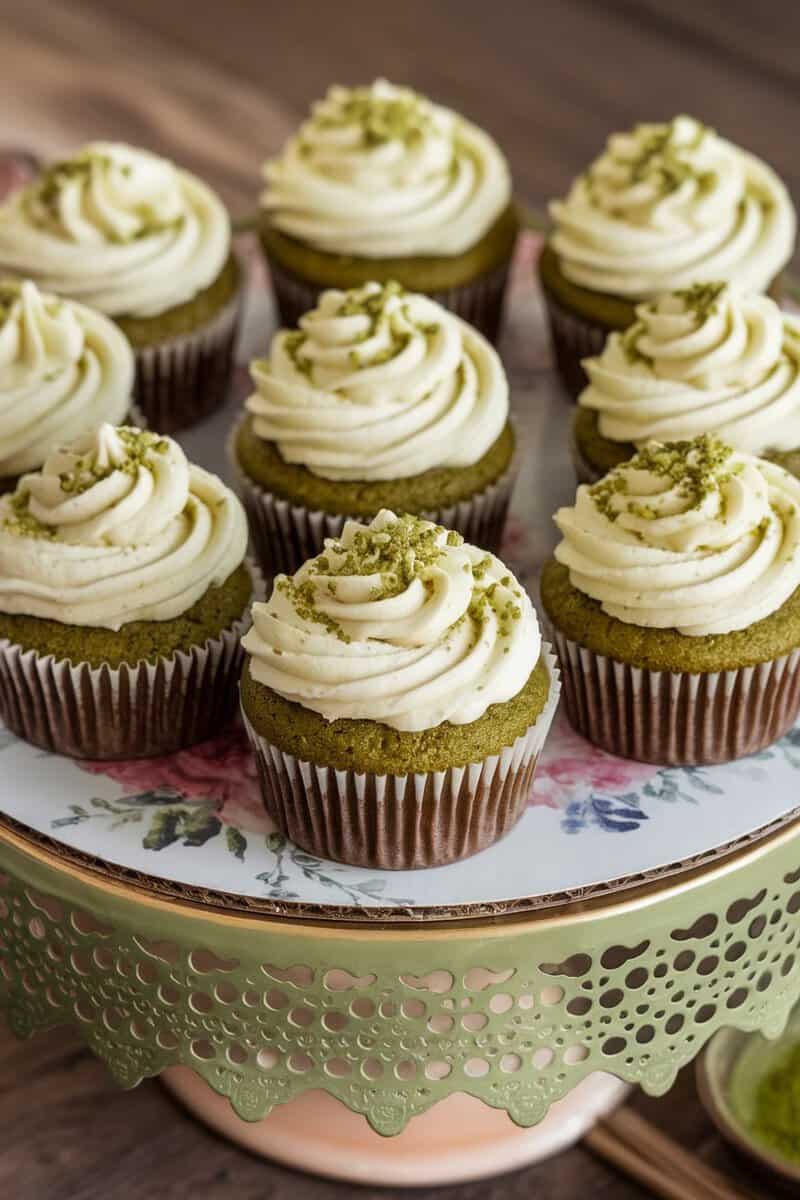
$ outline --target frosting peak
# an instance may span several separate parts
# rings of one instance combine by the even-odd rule
[[[471,123],[410,90],[379,79],[370,86],[351,89],[335,86],[312,109],[310,116],[280,154],[263,168],[267,186],[260,201],[276,228],[323,251],[371,257],[460,254],[476,243],[506,208],[512,195],[507,163],[492,139]]]
[[[66,623],[116,629],[134,620],[169,620],[186,612],[210,587],[222,584],[244,558],[247,538],[246,523],[240,503],[219,479],[188,463],[177,442],[143,430],[105,425],[49,456],[40,472],[24,475],[15,493],[0,499],[0,611],[48,618]]]
[[[795,213],[785,187],[768,165],[737,147],[691,117],[680,116],[665,124],[639,124],[630,132],[610,136],[605,150],[573,184],[566,199],[550,205],[557,228],[551,242],[567,278],[589,289],[632,298],[645,298],[701,281],[720,279],[736,282],[742,289],[765,291],[792,255],[796,224]]]
[[[43,287],[79,299],[112,316],[129,315],[150,317],[190,300],[218,277],[230,250],[230,230],[227,215],[219,199],[201,181],[158,156],[117,143],[96,142],[45,169],[40,177],[12,197],[0,211],[0,266],[32,277]]]
[[[13,477],[40,466],[53,446],[73,438],[103,420],[120,421],[129,409],[134,370],[133,352],[121,331],[102,315],[83,306],[41,292],[32,281],[0,283],[0,476]]]
[[[273,338],[269,358],[253,362],[251,372],[256,391],[245,401],[257,436],[276,443],[285,461],[302,464],[319,476],[337,480],[379,480],[405,478],[435,467],[461,467],[477,462],[498,438],[508,419],[508,384],[497,353],[479,333],[426,296],[405,292],[397,283],[370,283],[348,292],[330,290],[322,294],[317,308],[302,317],[298,331],[281,331]]]
[[[732,449],[710,434],[687,442],[653,443],[591,487],[580,486],[574,507],[560,509],[554,518],[564,538],[555,551],[557,560],[569,568],[572,585],[600,602],[604,612],[628,624],[657,628],[674,628],[688,636],[723,634],[746,628],[778,610],[800,585],[800,481],[778,466]]]
[[[663,440],[684,439],[706,432],[714,432],[735,448],[757,454],[769,449],[788,450],[800,446],[800,322],[782,311],[770,298],[757,294],[743,294],[722,282],[711,282],[671,293],[637,307],[637,321],[623,333],[611,333],[601,355],[584,362],[591,383],[579,398],[580,405],[597,411],[599,433],[613,441],[643,444],[651,439]]]
[[[375,720],[400,730],[422,730],[447,721],[463,725],[479,718],[491,704],[510,700],[524,685],[539,659],[541,642],[536,614],[526,593],[497,559],[465,543],[459,535],[416,517],[398,517],[385,509],[367,526],[348,521],[339,540],[327,539],[323,553],[305,564],[291,579],[279,575],[268,603],[253,605],[253,627],[242,643],[251,657],[249,669],[256,681],[332,721],[341,718]]]

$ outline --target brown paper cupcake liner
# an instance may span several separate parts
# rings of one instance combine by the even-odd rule
[[[584,358],[601,354],[610,330],[605,326],[570,312],[563,308],[547,290],[543,288],[543,293],[551,335],[557,370],[570,396],[574,400],[587,385],[588,380],[582,364]]]
[[[293,574],[305,561],[321,552],[325,538],[340,536],[349,516],[310,509],[290,502],[261,487],[241,470],[235,451],[235,442],[242,417],[228,436],[228,456],[235,474],[235,486],[247,514],[253,552],[267,580],[280,573]],[[465,500],[438,510],[421,513],[424,518],[461,533],[467,542],[494,553],[499,551],[518,469],[516,452],[507,471],[483,491]]]
[[[553,638],[559,659],[567,717],[576,731],[604,750],[618,756],[666,766],[708,765],[730,761],[758,752],[783,736],[794,724],[800,712],[800,649],[768,663],[714,673],[679,673],[641,669],[592,652],[554,629]]]
[[[576,435],[573,424],[571,424],[568,435],[570,455],[575,471],[578,484],[593,484],[597,482],[603,477],[604,473],[592,465],[587,459],[583,453]]]
[[[505,295],[511,262],[511,258],[498,267],[464,284],[440,291],[426,291],[431,298],[469,323],[493,343],[498,340],[502,319]],[[281,323],[285,327],[296,327],[301,316],[315,307],[324,288],[305,281],[264,251],[271,276]]]
[[[237,293],[208,323],[189,333],[136,349],[135,400],[149,428],[161,433],[170,434],[188,428],[211,414],[225,403],[234,366],[233,358],[242,300],[241,286]]]
[[[494,843],[514,826],[527,806],[537,762],[556,710],[560,688],[558,667],[547,643],[541,648],[550,677],[550,690],[546,704],[535,723],[509,747],[481,762],[438,772],[390,775],[335,770],[300,760],[276,747],[254,729],[245,715],[245,725],[255,754],[265,807],[277,826],[297,845],[317,856],[363,867],[397,870],[438,866],[474,855]]]
[[[140,758],[166,754],[218,735],[236,714],[239,684],[244,658],[240,639],[250,624],[250,605],[240,619],[205,643],[152,662],[95,667],[24,649],[7,639],[0,639],[0,719],[14,734],[45,750],[74,757],[103,760]],[[255,599],[264,598],[264,584],[257,567],[249,562]]]

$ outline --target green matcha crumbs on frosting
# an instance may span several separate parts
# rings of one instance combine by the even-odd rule
[[[303,356],[301,352],[309,337],[303,330],[296,330],[286,334],[283,342],[284,348],[297,372],[311,380],[313,371],[313,364],[311,360]],[[266,362],[262,360],[255,365],[267,366]]]
[[[311,576],[298,582],[285,576],[278,577],[275,586],[289,601],[302,620],[319,624],[341,641],[349,644],[351,637],[336,619],[320,609],[318,604],[319,596],[336,596],[336,577],[380,576],[381,583],[370,590],[370,601],[386,600],[403,593],[414,580],[420,580],[430,594],[434,589],[434,581],[426,576],[428,569],[439,561],[448,549],[464,545],[464,538],[455,531],[447,532],[442,545],[443,528],[419,517],[404,515],[382,529],[363,527],[357,530],[347,546],[340,542],[330,542],[327,551],[311,561],[308,567]],[[469,618],[478,627],[490,606],[495,607],[500,637],[510,637],[514,623],[522,618],[522,592],[509,574],[475,590],[467,610],[453,625],[452,630]],[[479,584],[494,560],[487,554],[475,564],[465,563],[463,569],[471,573]],[[492,602],[499,587],[511,591],[512,597],[499,608]]]
[[[699,320],[703,320],[718,311],[719,301],[727,286],[725,282],[711,282],[707,283],[697,283],[688,288],[677,291],[675,295],[682,300],[686,311],[695,315]]]
[[[429,107],[423,98],[410,90],[399,96],[391,97],[379,96],[369,87],[355,88],[341,106],[340,115],[317,118],[321,127],[334,128],[355,125],[360,128],[362,144],[369,148],[376,147],[391,141],[398,141],[408,146],[418,144],[431,128],[432,119]]]
[[[693,180],[707,187],[706,177],[708,172],[699,171],[696,166],[683,157],[687,152],[698,148],[707,132],[711,132],[699,122],[696,135],[690,143],[675,144],[674,140],[678,118],[665,125],[653,127],[640,125],[635,128],[635,134],[645,134],[634,159],[624,162],[632,183],[652,182],[660,194],[665,195],[675,191],[687,180]]]
[[[367,318],[369,325],[358,337],[358,342],[364,342],[375,335],[382,324],[387,323],[390,341],[388,347],[363,358],[356,349],[351,350],[348,356],[350,364],[354,369],[365,369],[381,365],[393,359],[405,349],[411,340],[410,331],[395,329],[391,322],[392,314],[388,309],[390,300],[405,296],[405,289],[395,281],[391,280],[377,288],[366,289],[362,288],[353,289],[346,294],[336,313],[338,317],[362,316]],[[428,337],[439,325],[426,325],[422,330]],[[411,324],[408,306],[404,305],[402,309],[403,316]]]
[[[121,462],[112,459],[102,464],[98,462],[96,454],[89,453],[77,459],[74,469],[59,476],[62,493],[70,495],[79,495],[119,470],[134,477],[141,467],[152,469],[151,454],[165,454],[169,448],[168,440],[148,431],[119,427],[115,432],[125,448],[125,459]]]
[[[58,220],[61,195],[66,186],[74,182],[89,184],[95,169],[110,170],[114,165],[111,157],[94,149],[87,148],[69,159],[60,160],[48,166],[34,183],[26,190],[24,203],[28,215],[34,223],[40,224],[39,215],[43,214],[46,220]],[[140,225],[127,238],[107,230],[106,235],[108,242],[126,243],[181,226],[185,220],[183,216],[167,220],[157,217],[148,203],[144,202],[131,207],[128,211],[137,215]],[[132,173],[131,164],[124,164],[120,169],[123,176],[128,179]]]
[[[53,539],[56,531],[43,523],[29,511],[29,492],[18,489],[10,498],[9,502],[11,513],[5,517],[3,524],[7,531],[18,536]]]
[[[728,480],[732,473],[728,464],[734,450],[713,434],[706,434],[692,440],[666,443],[650,443],[625,463],[611,471],[606,477],[590,487],[589,492],[598,510],[612,522],[616,520],[620,511],[615,502],[616,497],[629,495],[628,476],[631,471],[647,472],[668,481],[679,490],[690,509],[699,507],[705,498]],[[648,520],[657,518],[657,512],[646,503],[635,501],[627,507],[632,514]]]

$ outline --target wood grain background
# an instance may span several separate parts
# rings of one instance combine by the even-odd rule
[[[413,85],[462,111],[493,132],[511,159],[518,192],[536,206],[564,190],[613,129],[687,110],[769,160],[800,197],[800,157],[797,132],[800,91],[800,7],[775,0],[613,0],[609,4],[584,0],[393,0],[302,0],[224,0],[177,3],[166,0],[87,0],[83,3],[0,0],[0,145],[22,145],[47,156],[94,137],[121,138],[165,152],[198,171],[220,189],[236,215],[251,211],[258,188],[258,166],[281,142],[313,99],[331,82],[364,83],[379,74]],[[57,1031],[20,1045],[0,1026],[0,1196],[9,1200],[152,1200],[336,1200],[354,1190],[265,1164],[220,1141],[187,1118],[154,1082],[122,1093],[71,1031]],[[437,1192],[439,1200],[640,1200],[645,1194],[577,1147],[555,1160],[505,1178]],[[673,1092],[658,1103],[639,1098],[636,1104],[681,1140],[730,1171],[738,1171],[701,1113],[690,1072],[685,1072]],[[368,1187],[358,1192],[367,1200],[398,1194]]]

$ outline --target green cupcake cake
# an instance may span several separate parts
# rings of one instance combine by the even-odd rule
[[[41,467],[50,451],[105,422],[121,423],[130,410],[134,376],[134,356],[126,337],[113,322],[88,307],[41,292],[32,281],[0,280],[0,491],[14,490],[21,474]]]
[[[742,293],[721,282],[695,285],[637,306],[635,322],[627,330],[610,334],[601,355],[583,361],[590,382],[580,395],[573,425],[573,450],[579,480],[592,483],[650,441],[686,440],[703,433],[714,433],[733,448],[772,459],[800,474],[800,321],[784,312],[769,297],[756,293]]]
[[[636,303],[697,284],[725,280],[743,291],[768,292],[793,254],[796,229],[795,211],[784,185],[769,166],[689,116],[680,116],[665,124],[639,124],[631,132],[610,136],[605,151],[575,180],[566,198],[549,206],[555,227],[541,255],[539,271],[549,314],[558,369],[573,397],[586,385],[580,359],[601,352],[608,332],[625,329],[634,322]]]
[[[469,321],[493,341],[497,338],[508,271],[518,229],[507,162],[493,140],[470,122],[410,90],[379,79],[370,86],[354,88],[332,87],[278,156],[265,164],[261,240],[269,264],[283,324],[291,325],[316,304],[319,293],[328,288],[353,288],[371,281],[397,280],[410,291],[427,293]]]
[[[230,221],[219,197],[195,176],[148,152],[117,143],[96,142],[47,167],[38,178],[12,196],[0,210],[0,270],[32,279],[41,287],[90,306],[114,319],[134,346],[136,357],[135,400],[151,427],[170,432],[191,425],[225,402],[230,375],[241,293],[240,269],[232,255]]]
[[[759,751],[791,728],[800,712],[800,481],[778,465],[731,448],[710,434],[686,442],[652,443],[594,485],[579,487],[574,507],[560,509],[555,518],[563,538],[543,573],[541,594],[560,660],[568,717],[579,732],[610,753],[666,765],[722,762]]]
[[[20,737],[54,752],[97,759],[138,757],[166,753],[216,734],[235,711],[241,660],[240,636],[246,628],[255,581],[244,561],[247,539],[246,519],[237,498],[214,476],[188,463],[178,443],[150,432],[106,425],[49,455],[41,471],[24,475],[16,491],[0,498],[0,718]]]
[[[399,284],[373,282],[347,292],[330,290],[322,294],[318,307],[301,318],[299,330],[280,330],[273,339],[268,358],[254,361],[250,370],[256,389],[246,402],[246,415],[234,431],[231,449],[257,555],[266,575],[293,571],[319,551],[325,537],[339,536],[348,517],[371,518],[383,508],[425,516],[460,532],[471,541],[494,551],[499,545],[513,487],[515,438],[509,422],[509,388],[500,360],[488,341],[469,325],[424,295],[406,292]]]
[[[557,704],[559,681],[548,647],[541,642],[537,618],[528,596],[497,558],[465,543],[459,534],[418,518],[381,512],[366,526],[352,521],[292,577],[278,576],[270,600],[253,605],[253,627],[243,640],[247,658],[242,680],[242,709],[256,756],[267,810],[290,838],[313,853],[351,863],[390,868],[433,866],[476,853],[510,829],[527,805],[534,769]]]

